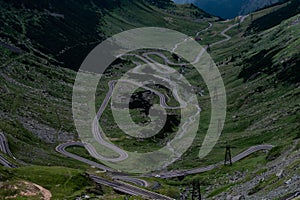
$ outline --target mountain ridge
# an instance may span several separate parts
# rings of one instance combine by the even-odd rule
[[[145,26],[164,26],[167,18],[179,18],[176,22],[167,23],[168,27],[174,29],[179,29],[179,23],[184,25],[184,16],[180,16],[176,11],[185,9],[183,13],[187,19],[187,25],[194,26],[193,19],[198,18],[211,18],[211,16],[196,7],[182,6],[179,8],[171,1],[167,0],[159,1],[155,0],[131,1],[126,0],[104,1],[77,1],[71,4],[66,0],[52,0],[54,1],[45,0],[41,1],[37,0],[5,0],[0,3],[1,7],[8,10],[13,10],[17,13],[23,13],[21,18],[27,18],[25,22],[17,19],[13,20],[14,16],[8,12],[3,12],[1,21],[12,19],[10,26],[2,24],[3,29],[0,33],[2,37],[9,38],[10,42],[23,48],[27,52],[30,50],[26,46],[32,46],[42,53],[52,57],[66,67],[73,69],[78,69],[85,56],[98,44],[106,38],[115,34],[122,30]],[[20,35],[25,32],[24,37],[29,38],[31,44],[25,44],[30,42],[25,40],[22,45],[15,36]],[[137,13],[130,12],[130,16],[139,15],[134,21],[125,10],[134,11]],[[61,28],[59,32],[54,31],[57,27]],[[125,19],[127,23],[123,23]],[[147,20],[146,15],[150,20]]]
[[[229,18],[233,18],[239,15],[244,15],[259,9],[281,2],[281,0],[245,0],[247,1],[239,0],[227,0],[223,1],[213,0],[174,0],[174,2],[179,4],[192,3],[202,9],[209,13],[226,19]]]

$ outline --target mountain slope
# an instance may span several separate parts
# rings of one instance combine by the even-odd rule
[[[0,181],[8,181],[13,185],[15,179],[27,180],[38,183],[54,192],[54,198],[61,199],[63,195],[67,199],[74,199],[83,192],[90,193],[90,188],[96,187],[80,172],[73,172],[72,168],[86,169],[91,170],[89,166],[72,159],[67,159],[55,151],[56,145],[67,141],[76,140],[77,136],[73,121],[71,108],[72,88],[75,79],[76,73],[73,69],[77,70],[83,59],[89,51],[106,38],[123,30],[146,26],[158,26],[175,29],[192,35],[207,26],[206,20],[214,20],[206,13],[195,7],[185,6],[176,6],[171,2],[161,5],[161,1],[85,1],[71,1],[9,0],[0,1],[0,83],[0,130],[6,137],[13,155],[28,164],[37,166],[27,168],[0,152],[0,156],[5,156],[11,163],[18,164],[19,168],[8,170],[0,166]],[[8,194],[0,185],[0,199]],[[65,191],[54,189],[59,185],[67,185],[62,187]],[[112,190],[106,188],[106,193],[115,195]],[[53,181],[47,174],[47,170],[51,170]],[[62,166],[45,168],[41,166]],[[32,172],[32,176],[27,176],[28,171]],[[61,178],[62,173],[68,174]],[[89,188],[84,188],[86,183]]]
[[[77,69],[88,52],[96,45],[106,38],[123,30],[146,26],[160,26],[180,30],[192,35],[207,26],[206,18],[211,16],[191,5],[183,6],[176,6],[168,0],[163,6],[155,3],[160,1],[131,1],[123,0],[116,3],[109,1],[99,1],[97,5],[90,1],[77,1],[73,4],[69,4],[68,1],[43,1],[29,0],[25,1],[14,0],[12,1],[0,1],[1,17],[0,41],[1,61],[0,75],[2,96],[1,105],[1,118],[0,129],[17,137],[16,132],[25,132],[28,138],[39,137],[33,140],[54,143],[69,140],[76,138],[75,129],[72,120],[71,106],[72,86],[76,73],[60,67],[61,66],[73,69]],[[14,152],[20,152],[18,146]],[[205,22],[194,22],[199,19]],[[19,137],[21,144],[23,135]]]
[[[78,139],[72,119],[71,104],[72,87],[75,77],[75,71],[63,67],[76,68],[89,49],[108,36],[130,28],[146,26],[160,26],[182,31],[192,36],[198,31],[207,27],[207,20],[213,23],[211,27],[200,33],[199,37],[207,39],[199,42],[218,41],[225,38],[219,34],[237,21],[218,21],[191,5],[176,6],[168,1],[100,1],[95,4],[91,1],[78,1],[71,5],[63,1],[45,1],[8,1],[1,1],[0,57],[0,129],[7,137],[13,154],[19,159],[36,166],[21,167],[17,169],[8,169],[0,167],[0,180],[14,185],[15,178],[35,182],[54,192],[54,197],[60,199],[64,198],[73,199],[86,193],[90,194],[94,187],[85,176],[81,170],[98,173],[95,169],[61,155],[54,151],[56,144]],[[205,96],[198,95],[202,108],[200,133],[193,145],[185,154],[183,158],[169,167],[173,169],[187,169],[221,162],[224,158],[224,143],[228,142],[235,147],[231,153],[235,155],[253,145],[264,144],[271,144],[277,147],[267,154],[259,152],[229,167],[219,167],[213,171],[176,180],[163,180],[156,178],[148,179],[154,186],[162,187],[158,190],[164,194],[178,196],[183,185],[187,188],[193,180],[200,180],[205,192],[204,198],[229,199],[241,195],[254,199],[277,198],[296,191],[298,185],[288,184],[284,184],[290,179],[296,184],[299,179],[299,140],[300,136],[299,67],[299,16],[290,16],[290,12],[279,12],[284,16],[274,24],[268,20],[274,11],[270,9],[255,13],[253,22],[249,17],[240,25],[227,32],[233,38],[212,48],[210,53],[217,63],[225,83],[228,97],[228,113],[224,130],[218,144],[207,158],[200,160],[198,156],[200,140],[210,119],[210,99],[204,85],[201,92]],[[157,147],[148,143],[123,137],[117,138],[113,143],[122,144],[122,140],[130,141],[122,145],[135,152],[137,145],[142,145],[144,151]],[[119,133],[107,110],[100,122],[105,125],[104,130],[113,136]],[[201,79],[187,67],[185,76],[192,77],[191,82],[198,88],[202,88]],[[118,64],[105,80],[116,78],[125,67]],[[105,199],[126,198],[104,187]],[[74,146],[73,152],[91,159],[85,150]],[[154,145],[162,145],[166,140],[155,138]],[[104,86],[100,88],[102,96],[106,95],[107,85],[105,81]],[[73,56],[78,57],[78,61],[68,59]],[[276,174],[281,170],[283,175],[277,178]],[[7,195],[1,188],[0,196]],[[80,16],[75,14],[82,8]],[[43,167],[48,165],[65,167]],[[127,62],[126,67],[132,67]]]
[[[243,196],[247,199],[284,199],[299,190],[299,160],[300,112],[299,61],[300,57],[299,50],[300,41],[298,36],[300,28],[299,13],[289,18],[289,12],[297,10],[297,6],[288,12],[279,12],[288,19],[274,26],[272,20],[264,21],[264,25],[271,25],[270,28],[258,33],[254,31],[245,37],[244,32],[249,26],[253,27],[256,23],[249,17],[238,31],[238,26],[229,32],[233,37],[228,43],[212,48],[212,55],[218,63],[226,85],[228,98],[228,116],[220,141],[226,141],[236,148],[231,151],[236,151],[243,146],[251,146],[255,144],[271,144],[277,146],[267,155],[262,153],[252,156],[235,166],[230,171],[226,166],[216,171],[217,175],[213,172],[206,176],[199,176],[200,181],[211,177],[209,187],[214,187],[214,181],[225,184],[212,190],[209,195],[216,199],[237,198]],[[273,14],[279,7],[260,11],[254,14],[254,19],[260,20]],[[224,156],[224,150],[218,150],[216,146],[215,152],[212,152],[210,157]],[[218,175],[224,174],[223,179]],[[261,16],[262,12],[267,15]],[[248,173],[250,168],[252,172]]]
[[[203,9],[207,12],[217,16],[219,16],[226,19],[229,18],[233,18],[239,15],[242,15],[247,14],[258,9],[260,9],[266,6],[269,6],[276,3],[280,2],[280,0],[225,0],[221,1],[217,0],[174,0],[175,3],[183,4],[189,2],[187,3],[192,3],[199,7],[199,8]]]
[[[281,8],[264,16],[253,21],[246,31],[246,34],[249,34],[250,32],[255,33],[257,33],[271,28],[281,23],[282,21],[292,17],[300,13],[300,1],[298,0],[293,0],[291,1]]]
[[[101,41],[111,35],[127,29],[145,26],[161,26],[178,30],[188,33],[201,29],[201,24],[198,25],[193,22],[196,18],[210,18],[211,16],[195,7],[188,8],[179,16],[177,11],[182,9],[171,2],[167,0],[161,1],[127,1],[129,0],[103,1],[74,1],[71,3],[67,0],[42,1],[36,0],[28,0],[24,1],[16,0],[6,0],[0,2],[1,16],[0,28],[1,27],[0,37],[9,39],[9,42],[19,47],[27,52],[33,52],[38,56],[51,57],[64,64],[64,66],[73,69],[77,69],[89,51],[95,47]],[[183,26],[187,27],[183,31]]]

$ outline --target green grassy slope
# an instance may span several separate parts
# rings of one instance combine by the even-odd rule
[[[247,28],[246,33],[249,34],[249,32],[255,33],[263,31],[273,27],[281,23],[282,21],[294,16],[300,12],[300,2],[297,0],[293,0],[289,2],[288,1],[287,5],[279,9],[266,15],[265,16],[258,19],[254,20],[252,24]]]
[[[11,196],[17,195],[17,199],[27,199],[31,198],[30,196],[26,198],[20,195],[20,187],[16,189],[8,187],[7,185],[14,185],[20,180],[25,180],[34,183],[38,184],[43,187],[51,191],[53,199],[75,199],[79,195],[83,194],[87,194],[90,189],[94,187],[92,181],[87,178],[83,171],[69,168],[57,167],[48,167],[34,166],[32,167],[26,167],[15,169],[7,169],[0,171],[1,177],[1,181],[6,181],[5,184],[7,186],[2,186],[0,193],[0,197]]]
[[[71,198],[78,195],[77,190],[81,191],[91,186],[80,171],[72,169],[91,170],[91,168],[74,160],[65,158],[54,151],[55,145],[64,141],[76,139],[76,133],[72,120],[71,105],[72,85],[76,72],[59,66],[75,67],[83,56],[98,42],[111,35],[131,28],[147,26],[157,26],[170,28],[192,35],[207,26],[207,21],[215,21],[200,10],[190,5],[176,6],[166,1],[163,5],[156,1],[118,1],[111,3],[104,1],[100,4],[84,3],[80,1],[72,5],[54,1],[52,9],[46,1],[25,1],[24,6],[18,6],[18,0],[10,1],[1,1],[0,39],[3,43],[22,48],[23,53],[16,53],[0,45],[1,56],[0,61],[0,108],[0,130],[6,134],[11,148],[16,157],[38,166],[21,168],[14,170],[0,169],[2,181],[8,180],[12,183],[17,180],[23,179],[40,184],[54,193],[55,197],[60,198],[65,195]],[[166,194],[174,192],[174,196],[178,195],[178,188],[193,179],[205,180],[206,196],[214,196],[226,191],[236,184],[226,182],[226,176],[237,171],[245,172],[250,170],[246,178],[259,174],[256,170],[288,150],[300,135],[299,112],[300,107],[299,96],[299,25],[298,16],[288,16],[276,26],[261,30],[259,34],[245,34],[246,28],[255,26],[263,18],[272,15],[273,8],[254,13],[255,22],[248,17],[240,30],[234,29],[227,34],[233,36],[232,40],[212,48],[211,55],[218,64],[227,89],[228,101],[228,113],[224,130],[219,142],[209,156],[202,160],[197,159],[199,148],[210,117],[210,99],[206,96],[198,97],[203,109],[199,134],[193,145],[185,154],[183,158],[172,165],[169,169],[179,169],[204,166],[221,161],[224,157],[224,151],[222,147],[226,141],[235,146],[232,153],[235,155],[253,145],[270,143],[278,147],[267,156],[261,152],[229,168],[222,168],[206,174],[188,177],[181,182],[176,180],[164,181],[161,191]],[[150,151],[164,145],[166,140],[157,138],[153,141],[138,141],[119,136],[124,135],[113,122],[110,110],[107,109],[100,121],[109,137],[116,139],[115,143],[134,152],[144,146],[143,151]],[[219,33],[234,21],[228,22],[215,22],[211,30],[201,33],[203,44],[214,42],[222,38]],[[105,87],[99,88],[99,105],[107,90],[106,82],[118,76],[128,68],[124,67],[120,70],[112,69],[114,77],[106,76],[102,82]],[[194,86],[207,90],[193,70],[187,70],[185,75]],[[79,151],[80,155],[88,156],[83,148],[71,148],[72,152]],[[51,16],[48,12],[64,14],[64,19],[58,16]],[[74,14],[85,5],[80,18]],[[79,59],[68,63],[69,57],[74,55]],[[117,197],[109,189],[106,194],[113,194],[106,199]],[[57,184],[66,185],[64,189],[54,188]],[[225,186],[214,185],[215,179]],[[67,184],[74,177],[76,184]],[[59,180],[44,181],[57,176]],[[30,176],[25,176],[28,171],[35,172]],[[59,63],[65,61],[65,66]],[[135,65],[125,65],[129,68]],[[53,167],[39,167],[48,165]],[[85,37],[79,37],[88,33]],[[45,11],[45,6],[49,11]],[[49,170],[50,174],[45,173]]]
[[[299,14],[282,21],[279,24],[257,34],[251,34],[247,36],[243,36],[249,24],[251,28],[260,18],[255,22],[251,23],[250,16],[241,27],[241,31],[231,32],[233,37],[229,42],[212,48],[211,54],[218,64],[224,80],[227,91],[228,101],[228,112],[224,130],[220,139],[220,142],[206,159],[198,162],[198,166],[224,159],[224,150],[222,147],[225,141],[236,147],[233,151],[234,155],[253,145],[262,144],[272,144],[277,147],[268,156],[265,154],[257,154],[244,161],[234,164],[234,168],[223,168],[197,177],[201,180],[208,180],[207,187],[215,187],[211,194],[207,192],[204,193],[212,197],[225,192],[231,192],[236,194],[232,188],[238,185],[253,179],[257,176],[262,174],[270,168],[264,166],[273,159],[284,156],[291,157],[296,154],[300,147],[294,147],[298,142],[300,131],[300,112],[299,61],[300,57],[299,50],[299,27]],[[269,177],[258,185],[256,189],[246,188],[253,195],[266,195],[271,191],[283,186],[284,181],[288,180],[288,177],[281,179]],[[247,175],[233,183],[228,182],[228,177],[234,177],[238,173],[246,173]],[[289,165],[283,166],[275,170],[284,170],[288,171],[290,177],[299,172],[291,170]],[[258,13],[266,12],[261,18],[267,17],[273,13],[268,14],[270,10],[263,10]],[[215,186],[215,179],[218,182],[224,182],[223,186]],[[184,165],[184,161],[175,164],[177,169],[180,166]],[[193,157],[186,154],[188,160]],[[251,176],[247,171],[252,169]],[[284,8],[288,7],[292,9],[289,4]],[[257,18],[257,12],[253,15]],[[264,26],[268,26],[266,20]]]
[[[209,18],[212,16],[193,6],[187,6],[183,8],[174,4],[167,0],[163,1],[130,1],[126,0],[118,1],[75,1],[71,3],[67,0],[44,1],[32,0],[22,1],[16,0],[8,1],[0,1],[1,16],[0,28],[1,26],[0,36],[5,39],[18,46],[27,52],[34,53],[39,56],[51,57],[63,63],[63,66],[72,69],[78,69],[82,61],[89,52],[101,41],[113,34],[132,28],[147,26],[158,26],[171,28],[188,33],[196,31],[204,27],[204,23],[194,23],[194,19]]]
[[[258,34],[243,37],[243,32],[237,32],[229,42],[213,47],[211,54],[218,64],[224,80],[227,91],[228,103],[228,114],[223,133],[219,142],[230,141],[241,150],[233,149],[237,152],[255,144],[268,143],[285,146],[291,143],[293,139],[299,135],[299,57],[299,51],[297,47],[299,44],[299,24],[293,24],[299,16],[294,16],[278,25],[257,35]],[[224,150],[217,147],[211,154],[211,160],[217,158],[222,159]],[[247,24],[251,21],[249,16],[241,30],[246,30]]]
[[[211,18],[211,16],[205,13],[192,5],[170,5],[164,9],[160,9],[156,7],[149,5],[142,1],[135,1],[128,4],[124,3],[124,5],[117,9],[116,9],[104,16],[104,21],[100,29],[107,35],[112,35],[131,28],[150,26],[163,27],[172,29],[180,31],[189,35],[194,35],[198,31],[206,27],[208,25],[200,21],[199,20],[206,21],[207,18]],[[198,23],[196,23],[198,18]]]
[[[83,170],[92,170],[89,166],[63,156],[55,152],[55,146],[59,143],[78,138],[72,119],[71,105],[72,87],[76,73],[68,68],[76,69],[88,52],[105,38],[122,30],[145,26],[157,26],[172,28],[180,31],[182,26],[185,26],[184,32],[193,34],[207,26],[206,18],[211,16],[190,5],[178,7],[168,1],[164,6],[155,4],[156,1],[125,1],[120,2],[104,1],[99,1],[95,4],[91,1],[77,1],[71,4],[67,1],[43,1],[29,0],[20,2],[19,0],[6,1],[0,1],[0,55],[0,129],[7,137],[12,152],[17,158],[36,166],[24,168],[21,164],[17,170],[8,170],[0,166],[1,180],[13,185],[19,180],[27,180],[41,185],[52,192],[55,200],[65,197],[72,199],[85,190],[85,183],[88,187],[93,187],[84,176],[78,183],[76,177],[81,176],[81,171],[75,171],[71,168],[77,168]],[[105,199],[112,199],[117,196],[112,190],[105,188]],[[0,197],[14,191],[1,191]],[[65,185],[65,189],[56,188],[56,185]],[[71,184],[67,183],[75,176],[75,182]],[[60,179],[46,181],[50,177]],[[32,172],[32,176],[26,176],[28,171]],[[61,177],[68,173],[71,177]],[[15,164],[15,161],[5,156],[9,160]],[[135,15],[136,21],[130,19]],[[41,166],[52,166],[47,169]]]
[[[300,147],[294,147],[300,134],[299,111],[300,106],[299,95],[299,29],[299,14],[283,21],[278,25],[257,34],[244,35],[246,29],[254,23],[249,16],[243,24],[240,30],[234,29],[228,33],[233,37],[230,41],[212,48],[211,54],[218,65],[226,86],[228,98],[228,112],[224,130],[218,143],[209,156],[202,160],[196,159],[203,138],[201,136],[196,139],[192,147],[187,151],[182,159],[171,165],[169,169],[178,169],[204,166],[224,160],[224,146],[226,141],[236,148],[231,150],[234,156],[253,145],[266,144],[271,144],[277,147],[268,154],[258,153],[245,160],[234,164],[234,168],[221,168],[200,176],[190,177],[176,184],[186,184],[190,179],[197,178],[205,182],[211,193],[205,192],[208,196],[212,197],[228,190],[239,183],[229,184],[224,183],[224,187],[214,185],[214,179],[225,182],[228,174],[234,176],[236,171],[244,173],[251,171],[251,175],[247,173],[244,182],[268,169],[263,166],[289,151],[293,151],[287,154],[295,154]],[[158,140],[143,142],[132,139],[128,141],[125,137],[121,137],[122,133],[112,121],[112,116],[108,108],[102,119],[102,125],[109,124],[104,130],[113,138],[119,138],[113,142],[126,149],[139,150],[143,146],[143,151],[148,151],[159,148],[165,144],[163,140]],[[203,110],[200,123],[199,136],[206,130],[205,124],[209,123],[209,99],[205,97],[199,97]],[[259,190],[262,193],[281,186],[282,180],[278,182],[269,177],[262,185],[270,185]],[[255,19],[259,19],[290,4],[286,4],[263,10],[253,14]],[[234,22],[218,22],[212,27],[211,32],[219,32]],[[193,77],[193,71],[184,75],[189,78]],[[197,82],[201,82],[198,76],[193,78]],[[290,177],[298,173],[291,171]],[[285,166],[281,169],[289,169],[289,166]],[[205,37],[206,32],[200,35]],[[119,75],[119,71],[114,74]]]

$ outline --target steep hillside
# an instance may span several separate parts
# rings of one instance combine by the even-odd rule
[[[284,2],[287,0],[248,0],[244,3],[243,3],[240,9],[239,14],[247,14],[253,12],[253,11],[261,9],[267,7],[277,4],[279,4]]]
[[[19,166],[18,170],[4,168],[0,167],[0,181],[10,181],[0,187],[0,198],[17,192],[8,187],[9,183],[14,186],[16,178],[40,184],[51,191],[55,199],[62,199],[67,196],[71,200],[82,193],[94,194],[90,191],[95,187],[81,171],[75,171],[68,168],[78,168],[82,170],[92,170],[89,166],[75,160],[66,158],[55,151],[57,144],[77,139],[77,134],[73,123],[71,107],[72,88],[76,73],[72,69],[77,69],[88,52],[103,40],[113,34],[132,28],[147,26],[160,26],[174,29],[193,35],[207,26],[206,20],[215,20],[206,13],[195,7],[189,5],[177,6],[169,1],[144,1],[73,1],[5,0],[0,2],[0,87],[0,132],[5,135],[13,155],[20,160],[22,160],[21,164],[0,152],[7,160]],[[105,188],[106,193],[114,197],[115,193],[111,189]],[[26,168],[21,167],[26,163],[37,166]],[[57,189],[58,185],[65,185],[61,190]],[[64,166],[44,168],[40,166]],[[33,176],[27,176],[29,170]],[[68,174],[62,178],[61,174]],[[69,181],[75,183],[70,185]],[[51,173],[46,174],[51,169]]]
[[[71,107],[72,89],[76,73],[73,69],[77,69],[88,52],[101,41],[116,33],[133,28],[147,26],[156,26],[174,29],[193,36],[198,32],[199,42],[204,45],[211,44],[210,53],[219,68],[226,87],[228,105],[226,123],[219,141],[211,153],[203,159],[198,158],[199,148],[210,119],[211,99],[201,77],[189,65],[184,67],[172,66],[187,78],[197,91],[197,96],[202,109],[200,126],[196,140],[183,157],[170,166],[167,170],[177,170],[204,167],[224,161],[224,146],[230,144],[233,157],[253,146],[264,144],[275,145],[271,151],[254,153],[230,166],[218,166],[211,171],[167,180],[161,179],[157,175],[150,178],[141,177],[150,183],[149,189],[176,198],[191,191],[191,182],[200,181],[203,197],[207,199],[235,199],[244,196],[248,199],[266,199],[284,198],[297,192],[300,184],[299,169],[300,108],[299,33],[300,27],[298,1],[256,12],[239,25],[237,20],[220,21],[192,5],[176,5],[168,0],[114,0],[95,1],[77,0],[5,0],[0,2],[0,92],[0,132],[6,136],[12,153],[17,159],[0,152],[0,155],[19,167],[15,169],[0,168],[0,198],[19,194],[20,179],[35,183],[49,190],[55,199],[71,199],[88,194],[91,198],[114,199],[128,198],[108,187],[97,186],[88,179],[86,172],[93,173],[110,180],[111,176],[74,159],[67,158],[54,150],[58,144],[79,139],[73,123]],[[114,144],[130,151],[148,152],[159,148],[167,143],[178,127],[179,122],[175,111],[167,120],[167,124],[157,137],[141,140],[126,136],[115,123],[109,107],[100,119],[100,124]],[[108,90],[107,83],[119,77],[122,73],[135,65],[135,59],[129,58],[115,63],[106,73],[97,91],[97,107],[101,104]],[[133,103],[131,115],[136,123],[146,123],[148,119],[142,107]],[[69,151],[90,160],[95,161],[83,147],[68,147]],[[152,98],[146,91],[138,91],[132,98],[137,101],[146,96],[153,102],[159,103],[159,97]],[[169,52],[158,51],[175,62],[179,60]],[[158,54],[150,57],[158,62],[164,63],[164,59]],[[157,88],[170,97],[170,92],[163,87]],[[177,106],[172,96],[167,103]],[[133,52],[141,56],[149,50]],[[224,39],[224,34],[228,39],[220,43],[214,43]],[[142,99],[143,104],[150,105]],[[208,28],[208,22],[213,23]]]
[[[295,193],[298,189],[299,181],[299,138],[300,134],[299,111],[300,107],[299,96],[299,24],[299,14],[291,17],[287,11],[283,14],[282,9],[288,8],[290,4],[285,4],[259,11],[247,17],[240,27],[236,25],[226,33],[232,37],[228,41],[212,46],[210,52],[218,66],[225,83],[228,99],[227,116],[225,126],[218,143],[210,154],[202,160],[197,157],[203,134],[207,129],[210,117],[210,101],[207,90],[201,80],[191,68],[186,69],[184,75],[196,89],[201,88],[204,96],[198,95],[202,110],[198,134],[191,148],[185,153],[183,157],[170,166],[168,170],[177,170],[204,167],[224,161],[224,153],[226,144],[233,146],[231,150],[233,157],[253,146],[267,144],[275,145],[271,152],[258,152],[241,161],[234,163],[232,167],[226,166],[221,166],[209,172],[197,175],[191,175],[166,182],[178,189],[182,184],[191,189],[189,185],[193,180],[200,180],[204,197],[210,199],[228,199],[237,198],[242,195],[250,199],[257,199],[281,197]],[[167,144],[168,140],[176,130],[176,125],[164,133],[156,137],[143,140],[125,137],[123,133],[113,120],[112,112],[108,107],[99,122],[109,138],[113,139],[114,144],[132,152],[147,152],[155,150]],[[220,33],[239,21],[228,21],[214,22],[211,28],[199,34],[203,40],[199,43],[207,44],[208,40],[211,44],[225,38]],[[272,14],[273,12],[282,14],[286,18],[270,28],[260,32],[252,32],[248,35],[245,34],[246,30],[260,20]],[[114,70],[111,75],[103,83],[116,79],[120,76],[119,70]],[[163,63],[162,57],[153,55],[153,59]],[[137,123],[142,123],[144,119],[142,113]],[[138,115],[139,110],[135,110],[133,116]],[[172,57],[167,52],[163,52],[168,57]],[[295,12],[297,13],[297,7],[293,7]],[[272,24],[274,21],[264,22]],[[142,52],[137,52],[142,56]]]
[[[71,4],[67,1],[37,1],[33,0],[23,1],[0,1],[1,16],[0,29],[1,70],[1,115],[2,119],[0,125],[1,130],[12,136],[19,137],[15,142],[24,143],[23,135],[16,135],[16,132],[25,132],[28,138],[38,137],[40,139],[32,139],[29,146],[40,140],[47,143],[55,143],[77,138],[72,120],[71,106],[72,86],[76,72],[58,67],[61,66],[73,69],[77,69],[88,52],[104,39],[123,30],[145,26],[160,26],[180,30],[191,35],[207,26],[207,22],[200,22],[210,16],[197,8],[190,5],[182,6],[176,6],[168,0],[162,5],[162,1],[122,1],[117,3],[109,1],[99,1],[97,5],[90,1],[77,1]],[[15,144],[14,151],[24,155],[30,153],[23,150]]]
[[[271,28],[281,23],[282,21],[294,16],[300,13],[300,1],[298,0],[293,0],[289,2],[288,1],[287,5],[279,9],[264,16],[253,21],[246,31],[246,34],[249,34],[250,32],[255,33],[257,33]]]
[[[11,43],[19,47],[28,53],[33,53],[40,57],[53,58],[68,68],[77,69],[86,55],[101,41],[111,35],[127,29],[145,26],[151,26],[155,25],[174,29],[193,34],[205,24],[197,24],[192,21],[198,18],[209,18],[210,16],[201,10],[194,7],[183,9],[179,6],[175,6],[172,2],[167,0],[161,1],[130,1],[126,0],[118,1],[76,1],[62,0],[47,1],[31,0],[24,1],[14,0],[6,0],[0,2],[1,16],[0,28],[1,26],[0,37],[6,40],[7,43]]]
[[[252,22],[250,15],[240,29],[236,28],[227,33],[233,36],[230,42],[212,48],[212,55],[218,63],[226,84],[228,99],[228,117],[220,141],[226,141],[235,147],[231,151],[240,152],[240,148],[244,149],[255,144],[272,144],[276,146],[268,155],[262,154],[257,154],[244,161],[234,165],[233,169],[224,167],[214,172],[199,177],[200,180],[208,180],[207,187],[216,187],[207,195],[216,199],[237,198],[243,196],[247,199],[280,199],[284,199],[298,191],[299,179],[299,147],[300,126],[299,122],[300,112],[299,61],[300,57],[299,50],[300,41],[299,36],[300,25],[297,7],[290,8],[288,3],[285,7],[272,8],[255,13]],[[286,20],[277,21],[275,27],[272,20],[265,20],[263,25],[271,27],[258,33],[254,31],[245,37],[244,32],[249,27],[255,27],[259,21],[274,15],[274,11],[280,19],[285,18]],[[223,158],[225,152],[220,152],[217,146],[209,157],[202,161],[206,162],[215,157]],[[215,186],[214,182],[223,183],[222,186]],[[281,12],[288,8],[292,9],[288,12]],[[296,13],[293,17],[289,17],[291,12]]]
[[[205,11],[214,15],[219,16],[225,19],[229,18],[233,18],[239,15],[243,15],[265,7],[268,6],[281,2],[281,0],[225,0],[221,1],[215,0],[174,0],[175,3],[182,4],[189,2],[187,3],[192,3],[199,7],[200,8],[204,9]]]

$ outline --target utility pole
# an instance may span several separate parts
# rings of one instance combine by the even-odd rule
[[[226,147],[225,156],[224,165],[226,166],[228,163],[229,162],[230,167],[232,164],[231,150],[231,146],[227,144]]]
[[[207,45],[207,52],[210,52],[211,51],[210,44],[209,42]]]
[[[200,181],[198,181],[197,184],[198,198],[198,200],[201,200],[202,198],[201,194]]]
[[[195,200],[195,181],[193,181],[192,184],[192,200]]]
[[[200,200],[202,199],[201,194],[200,181],[193,181],[192,186],[192,200]]]

